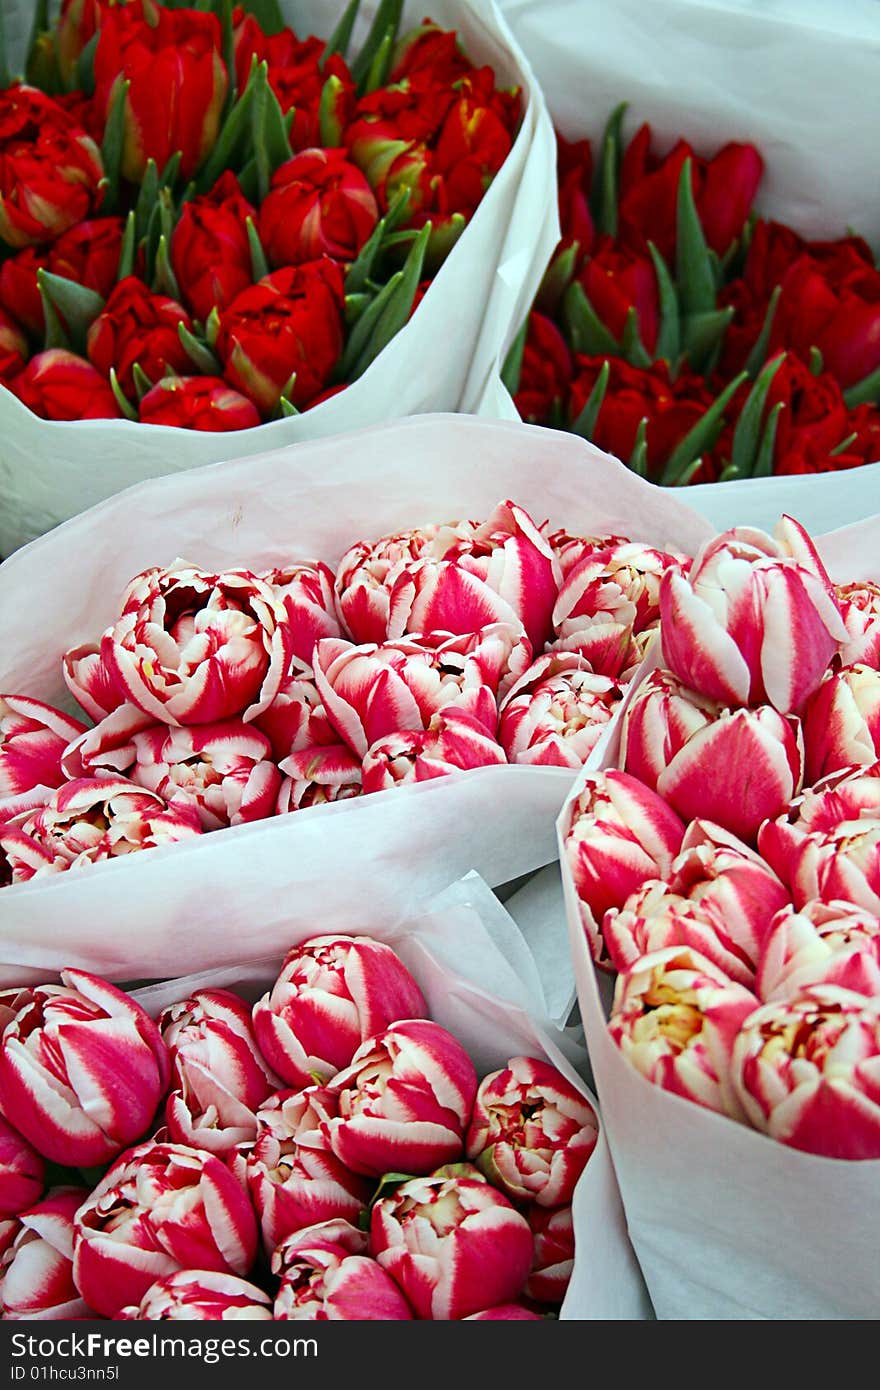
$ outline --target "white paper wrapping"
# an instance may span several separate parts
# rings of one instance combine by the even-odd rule
[[[846,1320],[876,1318],[880,1300],[880,1161],[843,1161],[800,1152],[650,1083],[628,1062],[609,1037],[606,1026],[611,1000],[611,981],[594,968],[581,922],[577,896],[563,850],[574,801],[587,773],[579,775],[557,823],[566,916],[580,1007],[594,1079],[623,1201],[629,1233],[658,1319]],[[818,539],[818,548],[835,582],[880,577],[880,519],[842,529]],[[587,767],[618,766],[620,714],[609,725],[608,739]]]
[[[0,386],[0,556],[101,500],[140,480],[221,460],[245,456],[393,418],[434,411],[471,410],[496,364],[507,323],[525,315],[557,236],[553,135],[541,94],[493,0],[434,0],[427,10],[436,22],[458,31],[470,55],[494,66],[500,84],[522,86],[526,111],[515,145],[470,223],[408,325],[391,342],[360,379],[340,395],[307,412],[239,432],[213,434],[119,421],[47,422],[38,418]],[[329,36],[344,8],[343,0],[281,0],[282,10],[299,31]],[[21,63],[31,22],[32,0],[2,0],[11,65]],[[426,12],[424,0],[406,0],[402,28],[420,24]],[[364,0],[354,45],[359,42],[375,9],[375,0]]]
[[[502,499],[516,500],[537,520],[587,533],[615,532],[692,554],[713,530],[675,495],[651,488],[617,462],[575,437],[532,427],[447,415],[424,417],[150,481],[105,502],[16,552],[0,566],[0,692],[29,694],[73,710],[61,673],[61,656],[70,646],[92,641],[113,621],[119,596],[135,572],[182,557],[199,566],[268,568],[295,559],[324,558],[332,567],[351,543],[429,521],[487,517]],[[494,887],[556,859],[554,821],[574,776],[570,770],[508,766],[483,769],[206,834],[197,839],[0,889],[0,973],[25,966],[40,970],[63,954],[67,962],[117,978],[166,974],[169,959],[186,972],[280,951],[291,929],[321,920],[335,931],[400,917],[429,895],[474,868]],[[191,927],[221,901],[226,931],[220,940]]]
[[[667,150],[680,135],[708,154],[729,140],[755,142],[767,165],[755,205],[762,214],[788,222],[805,237],[839,238],[851,227],[880,250],[880,195],[862,133],[880,120],[880,87],[876,81],[880,52],[880,8],[875,0],[853,0],[832,7],[819,0],[653,0],[614,0],[500,0],[500,5],[544,92],[555,126],[569,139],[589,137],[596,152],[609,114],[622,100],[630,103],[623,130],[628,139],[645,120],[653,126],[658,148]],[[871,466],[848,473],[700,485],[687,489],[688,502],[720,528],[748,523],[770,529],[778,514],[788,510],[817,533],[880,511],[880,466]],[[487,383],[477,410],[497,418],[517,418],[513,402],[496,373]],[[511,343],[522,319],[510,319],[503,349]]]
[[[471,1055],[480,1076],[504,1067],[513,1055],[541,1056],[560,1069],[598,1111],[598,1101],[583,1079],[585,1052],[547,1016],[539,982],[517,974],[511,964],[528,958],[528,950],[516,926],[481,879],[474,874],[448,888],[412,918],[391,928],[380,923],[369,933],[393,947],[413,973],[426,998],[431,1018],[454,1033]],[[573,1204],[576,1248],[574,1273],[559,1316],[566,1320],[646,1319],[654,1316],[627,1233],[614,1172],[600,1119],[600,1138],[578,1183]],[[282,962],[278,957],[164,982],[135,992],[135,996],[154,1017],[167,1005],[202,987],[232,988],[253,1001],[272,985]],[[320,922],[314,930],[298,929],[290,933],[288,947],[325,928]],[[222,921],[214,921],[214,933],[223,932]],[[362,926],[352,926],[352,935],[364,934]]]

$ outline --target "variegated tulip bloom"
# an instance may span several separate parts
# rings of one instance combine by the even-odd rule
[[[856,664],[829,671],[807,703],[802,716],[805,755],[805,781],[814,784],[829,775],[856,766],[873,764],[880,756],[880,670],[864,664]]]
[[[681,1097],[735,1119],[743,1118],[730,1078],[730,1053],[741,1024],[759,1006],[756,997],[691,948],[672,946],[642,957],[618,977],[607,1031],[626,1059],[649,1081]]]
[[[611,966],[600,926],[607,910],[622,907],[630,895],[648,881],[665,877],[680,849],[686,827],[665,801],[636,778],[617,770],[591,773],[571,807],[565,837],[565,855],[580,902],[582,922],[594,962],[605,970]]]
[[[334,587],[335,577],[331,569],[322,562],[300,562],[265,572],[259,576],[269,584],[286,608],[293,670],[299,675],[311,676],[314,647],[318,640],[340,636],[341,631],[337,614]]]
[[[292,948],[272,989],[253,1006],[253,1022],[258,1045],[267,1062],[289,1087],[307,1087],[319,1078],[325,1081],[350,1064],[360,1045],[398,1019],[424,1017],[428,1007],[414,978],[391,947],[371,938],[337,934],[314,937]]]
[[[202,831],[196,807],[188,803],[168,803],[160,796],[123,777],[73,779],[56,790],[44,805],[0,825],[0,848],[6,855],[13,883],[30,880],[36,876],[67,871],[123,855],[189,839]]]
[[[258,1132],[255,1144],[243,1151],[244,1174],[261,1226],[264,1246],[268,1255],[291,1233],[318,1223],[337,1219],[356,1223],[372,1195],[370,1183],[348,1169],[333,1155],[322,1129],[322,1122],[338,1114],[337,1100],[323,1087],[310,1086],[301,1091],[279,1091],[267,1100],[257,1115]]]
[[[25,696],[0,694],[0,822],[40,805],[66,780],[61,767],[61,759],[66,746],[85,731],[85,725],[49,705]]]
[[[249,721],[268,708],[291,664],[291,641],[287,608],[272,586],[245,569],[217,573],[203,571],[180,559],[167,568],[154,567],[133,578],[123,595],[118,619],[102,635],[100,651],[105,667],[126,699],[160,722],[173,725],[208,724],[239,716]]]
[[[251,1202],[239,1180],[218,1156],[188,1146],[147,1141],[121,1155],[75,1214],[74,1281],[91,1308],[102,1316],[113,1317],[122,1309],[139,1303],[154,1282],[179,1270],[205,1270],[246,1276],[252,1268],[258,1245],[257,1223]]]
[[[337,1074],[328,1086],[338,1102],[338,1115],[323,1121],[322,1128],[335,1155],[354,1172],[377,1178],[388,1172],[421,1174],[460,1157],[477,1090],[476,1072],[467,1052],[453,1035],[432,1020],[404,1018],[368,1040],[356,1052],[350,1066]]]
[[[570,1204],[576,1184],[598,1142],[599,1128],[596,1112],[583,1094],[552,1065],[538,1058],[518,1056],[509,1060],[507,1067],[489,1074],[480,1081],[465,1144],[467,1158],[516,1203],[534,1203],[547,1208]]]
[[[203,831],[250,822],[273,815],[282,775],[272,759],[270,741],[251,725],[232,719],[223,723],[193,726],[188,728],[155,725],[133,737],[136,759],[129,776],[140,785],[158,793],[170,803],[186,802],[195,805]]]
[[[237,1146],[254,1140],[257,1132],[257,1112],[278,1082],[258,1050],[249,1007],[238,995],[224,989],[203,989],[163,1010],[157,1022],[171,1059],[170,1093],[166,1102],[165,1119],[171,1140],[221,1154],[231,1154]]]
[[[579,768],[592,752],[623,697],[623,687],[618,681],[593,672],[585,658],[572,653],[546,653],[537,659],[513,686],[500,706],[498,736],[509,762]]]
[[[607,951],[615,968],[620,972],[635,964],[642,955],[671,946],[690,946],[708,959],[730,979],[754,990],[756,966],[773,917],[788,901],[788,891],[762,858],[742,842],[711,823],[697,820],[690,825],[667,879],[650,880],[628,898],[622,909],[606,912],[602,925]]]
[[[45,1185],[45,1163],[43,1157],[34,1146],[5,1119],[0,1114],[0,1220],[16,1216],[40,1199]]]
[[[631,542],[623,542],[588,554],[569,571],[559,591],[553,610],[554,649],[579,652],[597,674],[619,678],[626,669],[634,665],[634,643],[638,636],[656,625],[660,614],[659,599],[661,578],[668,569],[683,575],[690,562],[686,556]]]
[[[789,888],[794,906],[799,909],[813,899],[846,901],[880,915],[880,761],[865,768],[858,767],[807,792],[787,813],[762,825],[757,845],[760,851]]]
[[[516,1300],[522,1292],[532,1264],[533,1250],[532,1233],[524,1216],[470,1164],[461,1163],[406,1182],[372,1206],[370,1238],[372,1251],[381,1266],[391,1275],[420,1319],[455,1320]]]
[[[358,642],[392,640],[407,634],[434,632],[467,634],[500,622],[524,630],[534,650],[539,651],[550,635],[550,618],[558,586],[559,568],[551,547],[527,513],[514,503],[505,500],[484,523],[464,521],[384,537],[371,546],[353,546],[340,561],[337,572],[337,596],[343,621]]]
[[[756,992],[764,1002],[792,998],[808,985],[820,983],[833,984],[870,997],[880,998],[880,916],[843,900],[827,902],[814,900],[806,903],[797,911],[789,904],[774,917],[761,951],[756,982]]]
[[[671,570],[662,579],[660,598],[664,662],[684,684],[707,698],[733,707],[769,705],[784,715],[798,712],[815,689],[847,634],[830,580],[806,531],[787,516],[779,524],[773,536],[754,528],[736,527],[713,538],[702,547],[686,577]]]
[[[834,591],[840,608],[847,634],[839,653],[839,659],[844,665],[863,664],[880,670],[880,584],[869,581],[864,581],[834,586]]]
[[[686,822],[700,816],[713,821],[746,842],[753,843],[763,820],[781,814],[801,788],[803,769],[803,745],[800,720],[780,714],[771,706],[727,708],[691,691],[671,672],[662,669],[653,671],[638,687],[623,717],[620,761],[625,770],[656,791]]]
[[[272,1271],[280,1280],[274,1303],[274,1320],[412,1320],[413,1313],[395,1282],[368,1253],[369,1242],[366,1233],[340,1219],[313,1225],[295,1233],[279,1244],[272,1257]]]
[[[43,985],[22,991],[0,1041],[0,1102],[4,1116],[48,1159],[71,1166],[102,1165],[145,1133],[165,1092],[169,1077],[169,1056],[156,1025],[134,999],[95,975],[76,970],[62,971],[62,985]]]
[[[553,1208],[545,1208],[535,1204],[526,1213],[533,1234],[534,1248],[532,1268],[525,1286],[525,1293],[530,1299],[542,1304],[562,1304],[574,1269],[575,1249],[575,1238],[572,1209],[570,1205]]]
[[[371,745],[362,761],[362,782],[364,793],[376,792],[398,785],[430,780],[457,772],[506,764],[507,760],[503,750],[495,738],[475,716],[452,707],[434,716],[426,729],[389,735]]]
[[[264,1291],[246,1280],[225,1272],[197,1269],[184,1269],[159,1279],[149,1287],[138,1304],[125,1307],[114,1316],[118,1320],[185,1320],[189,1321],[240,1320],[272,1320],[272,1301]]]
[[[301,750],[337,743],[338,735],[328,719],[313,678],[288,676],[267,709],[251,723],[269,739],[274,760],[279,763],[286,757]]]
[[[808,1152],[838,1159],[865,1160],[880,1158],[880,1080],[877,1073],[880,1054],[880,1002],[833,985],[808,985],[795,997],[763,1005],[745,1021],[733,1046],[731,1078],[750,1124],[777,1141]]]
[[[438,632],[381,644],[358,646],[339,640],[320,641],[315,652],[315,679],[327,716],[341,738],[361,759],[376,741],[407,731],[425,730],[434,716],[453,707],[474,716],[491,735],[496,729],[498,696],[528,667],[532,653],[526,640],[511,625],[497,624],[462,637]]]
[[[629,538],[619,534],[597,535],[573,535],[563,528],[550,532],[544,527],[546,538],[558,561],[562,579],[566,579],[569,573],[585,559],[598,552],[629,544]]]
[[[105,663],[99,645],[88,643],[71,648],[64,653],[62,660],[62,673],[67,687],[86,713],[98,724],[127,701],[125,689],[117,683],[114,673]]]
[[[544,1320],[544,1314],[532,1311],[523,1304],[513,1303],[508,1303],[468,1315],[464,1320]]]
[[[335,743],[308,747],[300,751],[292,753],[281,762],[280,769],[283,774],[276,801],[276,813],[281,814],[359,796],[363,793],[361,760],[344,744]]]
[[[14,1240],[0,1259],[0,1315],[5,1320],[86,1320],[95,1316],[79,1293],[73,1278],[74,1214],[90,1194],[86,1188],[57,1187],[19,1216]]]

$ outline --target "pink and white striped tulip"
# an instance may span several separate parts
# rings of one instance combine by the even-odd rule
[[[847,901],[880,916],[880,762],[868,768],[858,768],[830,785],[807,792],[790,813],[762,825],[758,842],[759,850],[789,888],[794,906],[799,909],[812,899]]]
[[[126,778],[76,778],[53,792],[46,804],[5,824],[0,823],[0,849],[6,854],[13,882],[23,882],[39,875],[62,872],[131,853],[189,839],[202,831],[195,806],[181,802],[170,803]]]
[[[559,563],[562,579],[566,578],[571,571],[585,559],[598,552],[629,544],[629,538],[620,534],[597,535],[573,535],[563,528],[550,533],[544,527],[546,538]]]
[[[284,814],[309,807],[351,798],[363,794],[361,762],[346,745],[337,743],[309,747],[291,754],[281,762],[283,776],[276,801],[276,814]]]
[[[43,1192],[45,1184],[45,1162],[39,1151],[0,1114],[0,1219],[16,1216],[39,1200]]]
[[[623,717],[621,737],[621,765],[657,792],[686,822],[701,816],[713,821],[746,842],[754,842],[761,822],[782,812],[800,789],[803,770],[803,744],[799,719],[781,715],[771,706],[728,709],[688,691],[673,673],[657,669],[641,683]]]
[[[453,706],[475,716],[490,734],[496,728],[498,695],[528,666],[532,654],[527,642],[509,625],[499,624],[461,637],[439,632],[382,644],[357,647],[341,640],[320,641],[315,652],[315,680],[328,717],[341,739],[361,758],[376,741],[403,731],[427,729],[433,716]]]
[[[586,761],[623,697],[623,687],[615,680],[592,672],[585,658],[572,653],[545,653],[521,676],[500,705],[498,732],[499,741],[511,763],[579,768]]]
[[[122,598],[119,618],[102,636],[100,651],[107,671],[128,700],[158,721],[172,725],[209,724],[236,717],[251,720],[268,708],[290,666],[291,640],[287,609],[270,584],[245,569],[212,574],[179,560],[167,568],[152,568],[133,578]]]
[[[576,651],[585,658],[596,673],[609,677],[620,677],[625,668],[632,665],[632,639],[658,621],[661,576],[669,569],[682,575],[691,561],[685,556],[632,542],[623,542],[588,554],[569,571],[561,587],[553,609],[554,650]]]
[[[389,1196],[374,1202],[371,1215],[371,1248],[380,1265],[391,1275],[420,1319],[453,1320],[516,1300],[522,1291],[531,1267],[533,1251],[532,1233],[524,1216],[471,1165],[462,1163],[407,1181]]]
[[[538,1304],[562,1304],[573,1273],[575,1254],[575,1237],[571,1205],[548,1209],[535,1204],[526,1213],[533,1234],[534,1248],[532,1268],[525,1286],[525,1294]]]
[[[401,567],[391,586],[387,635],[393,639],[408,633],[444,632],[467,634],[498,622],[524,629],[533,650],[539,652],[552,633],[551,618],[561,573],[553,551],[529,515],[513,502],[503,501],[483,524],[460,522],[453,528],[444,528],[432,546],[433,554]]]
[[[356,643],[383,643],[389,635],[390,595],[397,576],[404,569],[425,556],[440,560],[454,539],[454,526],[428,525],[385,535],[374,543],[357,542],[344,553],[338,565],[335,586],[337,607],[345,627]]]
[[[667,879],[649,881],[628,898],[622,909],[606,912],[602,925],[607,951],[616,970],[623,971],[647,953],[677,945],[693,947],[732,980],[754,990],[756,965],[773,916],[788,902],[788,891],[762,858],[749,847],[710,822],[694,821],[689,827]]]
[[[250,1007],[238,995],[224,989],[204,989],[164,1009],[157,1022],[171,1059],[171,1091],[166,1103],[165,1120],[171,1140],[227,1156],[239,1145],[255,1140],[257,1129],[257,1112],[277,1083],[259,1051],[253,1030]]]
[[[372,1189],[365,1179],[346,1168],[333,1154],[322,1130],[322,1122],[338,1114],[337,1100],[325,1088],[312,1086],[300,1091],[279,1091],[267,1101],[257,1114],[258,1135],[254,1144],[244,1157],[246,1181],[261,1225],[264,1247],[269,1255],[291,1233],[318,1223],[338,1219],[355,1223],[368,1204]]]
[[[479,1084],[465,1143],[466,1157],[515,1202],[557,1207],[571,1202],[574,1188],[599,1139],[598,1118],[590,1102],[554,1066],[538,1058],[519,1056],[510,1059],[507,1067],[486,1075]]]
[[[425,781],[476,768],[505,765],[507,760],[502,748],[480,720],[464,711],[451,707],[434,716],[427,729],[390,735],[372,744],[364,758],[362,768],[363,790],[365,794],[384,790],[398,785]]]
[[[338,735],[329,722],[313,679],[304,676],[286,679],[267,709],[253,721],[251,727],[256,728],[269,739],[273,758],[278,763],[291,754],[318,745],[336,744]]]
[[[870,581],[865,581],[835,586],[834,590],[842,615],[847,634],[839,653],[839,659],[844,665],[863,664],[880,670],[880,584]]]
[[[4,1320],[86,1320],[95,1315],[81,1296],[73,1280],[73,1253],[74,1215],[89,1194],[86,1188],[60,1187],[51,1190],[46,1196],[19,1217],[16,1237],[0,1261],[0,1314]]]
[[[737,1120],[743,1116],[730,1080],[730,1056],[735,1038],[743,1022],[759,1005],[754,994],[731,980],[710,961],[691,948],[674,946],[644,956],[617,977],[608,1032],[625,1057],[648,1080],[679,1096]]]
[[[414,978],[392,948],[371,938],[333,934],[312,938],[289,950],[274,986],[253,1007],[253,1022],[258,1045],[267,1062],[289,1087],[305,1088],[320,1079],[325,1081],[350,1064],[360,1045],[399,1018],[424,1017],[428,1006]]]
[[[680,849],[686,826],[663,799],[637,779],[617,769],[589,774],[571,809],[571,818],[565,836],[565,855],[581,905],[581,917],[593,959],[602,969],[611,966],[599,924],[609,909],[623,906],[629,896],[648,880],[665,877]]]
[[[690,688],[715,701],[734,706],[771,705],[782,714],[797,713],[817,685],[847,634],[831,583],[805,530],[786,516],[772,535],[746,526],[725,531],[703,545],[686,577],[670,569],[661,582],[660,598],[664,663]]]
[[[544,1315],[528,1309],[525,1305],[513,1303],[507,1303],[469,1315],[464,1320],[544,1320]]]
[[[867,1160],[880,1158],[880,1002],[835,986],[817,985],[808,986],[796,997],[763,1005],[745,1021],[733,1046],[732,1081],[749,1122],[774,1140],[798,1149],[836,1159]]]
[[[216,724],[203,724],[187,728],[157,725],[133,737],[137,760],[130,773],[132,780],[165,798],[170,803],[188,802],[196,807],[203,831],[265,819],[274,813],[282,775],[272,759],[269,739],[252,726],[236,719]]]
[[[264,1291],[248,1281],[228,1273],[209,1270],[181,1269],[152,1283],[138,1304],[125,1307],[115,1314],[115,1320],[272,1320],[272,1300]]]
[[[68,650],[62,658],[62,673],[69,690],[88,715],[96,722],[100,722],[126,701],[125,690],[117,684],[114,674],[107,666],[102,656],[100,646],[93,644],[82,644]]]
[[[74,1279],[85,1300],[100,1316],[113,1317],[123,1308],[139,1303],[154,1282],[181,1269],[208,1270],[247,1276],[256,1256],[258,1237],[255,1213],[242,1184],[220,1158],[205,1151],[181,1145],[148,1141],[122,1153],[75,1215]]]
[[[369,1243],[366,1234],[343,1221],[329,1221],[298,1231],[279,1244],[272,1257],[272,1272],[281,1278],[274,1305],[274,1320],[411,1320],[414,1314],[394,1281],[367,1252]]]
[[[880,671],[864,664],[856,664],[830,671],[807,702],[802,717],[805,754],[805,778],[808,784],[813,784],[833,773],[855,766],[873,764],[880,756]]]
[[[761,953],[756,980],[756,992],[765,1003],[792,998],[806,986],[819,983],[836,985],[870,997],[880,997],[880,918],[875,914],[845,901],[822,902],[814,899],[797,911],[790,905],[782,909],[773,919]]]
[[[0,694],[0,822],[45,803],[52,791],[63,783],[65,778],[61,765],[61,757],[67,745],[85,731],[85,725],[41,701],[13,694]]]
[[[76,969],[61,972],[62,985],[44,985],[22,991],[20,1006],[0,1039],[0,1105],[5,1116],[46,1158],[69,1166],[90,1166],[105,1163],[145,1133],[167,1088],[170,1067],[167,1049],[153,1020],[131,997],[95,975]]]
[[[314,647],[318,640],[340,636],[341,630],[337,615],[334,589],[335,577],[331,569],[323,562],[301,562],[264,572],[259,577],[269,584],[286,608],[293,668],[298,674],[311,675]]]
[[[472,1061],[456,1037],[430,1019],[403,1019],[366,1041],[355,1054],[350,1066],[336,1075],[328,1087],[338,1102],[338,1115],[322,1122],[322,1129],[336,1157],[354,1172],[379,1177],[388,1172],[422,1174],[460,1157],[477,1090],[477,1077]]]

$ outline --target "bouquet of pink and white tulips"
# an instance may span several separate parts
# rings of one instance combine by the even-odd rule
[[[785,1171],[779,1148],[800,1151],[802,1166],[789,1169],[797,1187],[835,1173],[837,1202],[850,1188],[849,1172],[864,1167],[854,1184],[875,1183],[880,1146],[880,587],[870,559],[862,566],[856,538],[847,576],[833,582],[810,535],[786,516],[773,535],[736,527],[702,546],[687,574],[668,572],[660,582],[660,641],[632,684],[605,754],[582,777],[558,823],[571,930],[591,1054],[601,1099],[619,1081],[622,1054],[631,1088],[634,1071],[677,1100],[667,1120],[719,1144],[718,1164],[739,1156],[754,1184],[759,1208],[761,1170]],[[619,1135],[615,1159],[622,1168],[625,1204],[632,1135]],[[736,1219],[748,1230],[754,1208],[742,1190]],[[847,1291],[839,1288],[826,1306],[854,1307]],[[713,1113],[711,1127],[688,1114],[695,1106]],[[590,960],[607,982],[604,1009]],[[802,1274],[805,1287],[823,1276]]]
[[[64,970],[60,982],[5,991],[0,998],[0,1176],[0,1309],[5,1319],[264,1319],[287,1320],[532,1319],[558,1315],[574,1264],[573,1194],[601,1138],[598,1115],[585,1088],[565,1062],[519,1054],[481,1075],[458,1036],[431,1018],[420,984],[396,951],[376,938],[336,934],[313,937],[294,946],[261,995],[251,975],[239,990],[176,980],[133,997],[89,972]]]

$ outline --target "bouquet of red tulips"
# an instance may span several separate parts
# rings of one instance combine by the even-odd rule
[[[590,1051],[600,1093],[653,1115],[644,1132],[676,1134],[659,1176],[626,1123],[611,1135],[625,1202],[640,1203],[639,1162],[667,1204],[688,1155],[717,1145],[716,1163],[734,1162],[741,1185],[734,1203],[720,1206],[716,1185],[688,1184],[689,1219],[683,1245],[700,1244],[699,1223],[709,1220],[727,1244],[720,1300],[770,1316],[804,1315],[823,1306],[841,1316],[863,1316],[877,1298],[876,1272],[840,1280],[840,1264],[864,1238],[862,1193],[875,1192],[880,1155],[880,781],[880,590],[875,557],[876,525],[859,536],[832,533],[833,580],[809,534],[785,517],[773,535],[737,527],[704,544],[686,576],[669,573],[661,580],[659,641],[629,689],[607,750],[578,786],[558,822],[571,932]],[[793,1194],[792,1238],[763,1291],[750,1264],[769,1198],[765,1169]],[[820,1271],[807,1260],[820,1210],[836,1227]],[[681,1296],[651,1259],[660,1300],[668,1315]],[[593,968],[613,987],[606,1019]],[[707,1316],[714,1297],[700,1294],[693,1315]]]
[[[173,468],[257,451],[275,443],[423,409],[458,409],[491,295],[502,236],[508,230],[535,123],[515,56],[505,52],[491,3],[480,17],[456,0],[441,0],[436,20],[405,18],[403,0],[381,0],[368,27],[356,0],[317,7],[318,34],[292,29],[274,0],[251,7],[226,0],[196,8],[150,0],[65,0],[55,18],[38,2],[28,51],[14,73],[0,62],[0,408],[9,422],[7,525],[16,544],[132,481]],[[503,169],[501,186],[440,297],[431,289]],[[131,423],[190,431],[171,446]],[[429,345],[454,341],[456,350],[433,364]],[[34,464],[47,471],[45,492],[34,477]],[[48,432],[39,420],[80,427]],[[421,376],[405,369],[417,358],[426,369]],[[402,332],[410,345],[387,351]]]
[[[512,999],[493,998],[493,979],[503,979],[504,962],[472,911],[467,922],[427,915],[386,941],[366,935],[313,935],[292,946],[281,963],[168,982],[131,994],[90,973],[72,969],[45,983],[6,990],[0,999],[0,1173],[0,1317],[18,1319],[539,1320],[563,1310],[576,1255],[572,1201],[581,1177],[600,1192],[610,1172],[594,1100],[562,1051]],[[622,1229],[615,1249],[609,1200],[605,1278],[620,1281],[631,1256]],[[479,998],[451,962],[472,939],[483,968]],[[580,1300],[567,1303],[568,1316],[602,1316]],[[566,1052],[584,1056],[557,1032]],[[581,1250],[588,1264],[592,1230]]]

